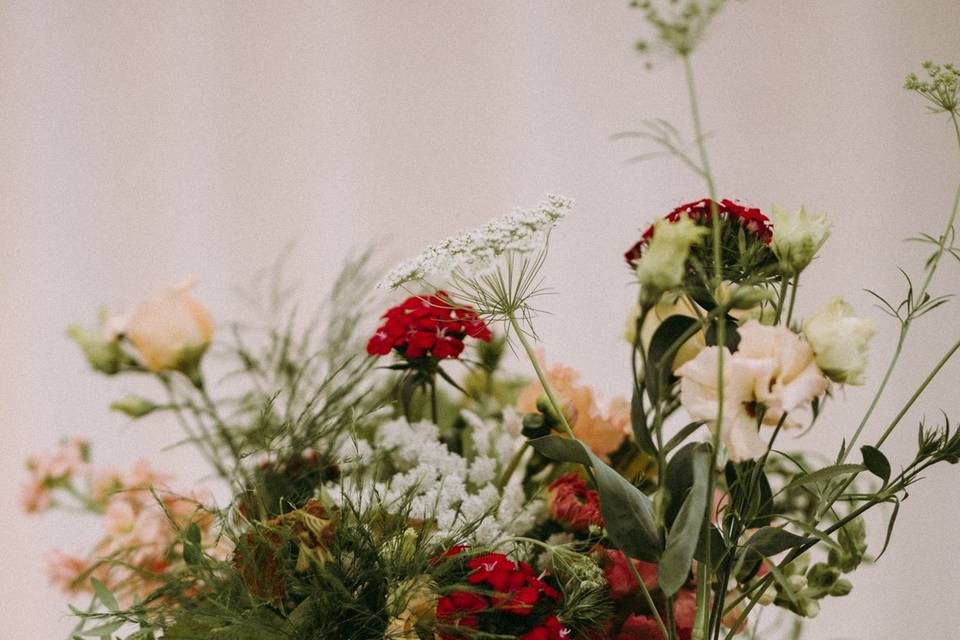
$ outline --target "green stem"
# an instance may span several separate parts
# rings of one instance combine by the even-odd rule
[[[575,439],[575,436],[562,408],[555,396],[544,372],[532,347],[515,317],[512,314],[507,317],[510,324],[528,357],[547,398],[550,403],[551,407],[559,418],[561,425],[568,436]]]
[[[562,408],[555,396],[546,375],[541,366],[533,348],[513,314],[508,314],[508,321],[528,357],[553,411],[557,415],[566,434],[572,439],[577,440]],[[596,479],[592,467],[586,466],[586,471],[596,487]]]
[[[716,200],[717,196],[705,142],[692,65],[688,54],[682,56],[695,137],[703,170],[703,177],[706,183],[711,203],[711,224],[713,239],[713,262],[715,291],[719,291],[723,281],[721,246],[721,228]],[[714,485],[714,478],[719,445],[719,435],[722,429],[723,403],[723,384],[725,332],[726,326],[725,318],[721,316],[717,324],[718,366],[717,377],[717,390],[718,406],[716,423],[712,431],[712,440],[710,470],[708,481],[707,495],[712,496]],[[709,587],[703,591],[698,589],[697,610],[708,608]],[[704,564],[711,567],[711,537],[707,535],[704,547]],[[710,631],[710,616],[704,616],[702,631],[702,638],[708,638]]]
[[[435,376],[431,375],[429,384],[430,392],[431,414],[431,419],[434,424],[438,424],[437,418],[438,414],[437,399],[437,388]]]
[[[207,391],[202,378],[198,378],[195,380],[191,380],[198,391],[206,409],[213,419],[218,434],[227,446],[231,453],[235,461],[238,465],[242,459],[242,454],[227,426],[220,417],[218,409]]]
[[[211,437],[204,427],[202,421],[198,418],[198,426],[201,432],[199,434],[192,428],[176,398],[172,383],[166,376],[160,374],[159,379],[167,393],[172,410],[181,428],[190,440],[195,443],[200,453],[213,467],[221,478],[230,483],[232,476],[220,461],[220,457],[216,449],[211,442]],[[195,415],[197,411],[195,407],[194,411]]]
[[[525,442],[522,446],[513,456],[508,466],[501,475],[497,482],[497,487],[501,490],[505,488],[519,465],[524,455],[527,451],[529,447],[529,442]]]
[[[648,589],[630,557],[624,554],[624,558],[629,569],[632,575],[637,582],[646,603],[651,611],[661,633],[663,638],[673,640],[674,636],[669,633],[667,627],[664,622]]]
[[[775,313],[775,324],[779,324],[784,306],[787,292],[788,278],[785,273],[781,278],[779,294],[778,300]]]
[[[786,320],[788,326],[792,319],[796,301],[800,274],[796,273],[793,279],[790,297],[790,302],[788,308]]]
[[[894,418],[885,430],[875,445],[879,448],[882,445],[897,426],[900,421],[939,372],[957,351],[960,347],[960,340],[958,340],[948,350],[916,390],[911,397]]]

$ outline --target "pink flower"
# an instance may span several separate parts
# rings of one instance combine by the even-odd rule
[[[90,567],[88,561],[83,558],[55,550],[47,559],[47,573],[50,583],[67,593],[74,593],[87,586],[79,583],[80,578]]]
[[[50,487],[41,479],[34,478],[23,485],[20,498],[20,505],[26,513],[34,513],[42,511],[50,507],[53,501],[52,493]]]

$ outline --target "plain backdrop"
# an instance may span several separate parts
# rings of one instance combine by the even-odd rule
[[[178,434],[164,417],[132,424],[106,407],[129,390],[150,393],[153,387],[95,376],[63,333],[68,322],[94,323],[97,306],[128,307],[156,287],[192,274],[201,279],[198,295],[221,322],[243,318],[244,308],[232,292],[296,241],[289,263],[305,302],[315,301],[348,251],[374,243],[384,265],[454,232],[556,191],[577,199],[577,212],[556,233],[546,274],[554,295],[538,325],[549,358],[573,364],[608,397],[628,389],[627,351],[619,336],[634,293],[620,256],[647,223],[679,203],[705,196],[702,184],[670,158],[632,165],[626,159],[653,149],[640,140],[612,141],[610,136],[658,116],[690,130],[681,66],[660,55],[648,71],[632,48],[645,26],[624,0],[577,2],[48,2],[8,0],[0,5],[0,531],[0,639],[64,638],[69,627],[64,598],[47,586],[42,559],[51,548],[85,551],[97,537],[97,522],[71,515],[23,516],[16,503],[27,454],[52,447],[62,434],[87,434],[101,463],[118,465],[144,455],[190,484],[204,473],[196,459],[184,450],[162,451]],[[721,192],[767,209],[773,203],[828,212],[834,224],[831,241],[802,283],[801,315],[839,294],[876,319],[881,329],[872,349],[870,381],[877,383],[897,330],[861,290],[868,286],[894,297],[903,291],[897,264],[918,273],[924,250],[902,238],[941,230],[956,187],[960,157],[944,116],[925,115],[923,100],[900,89],[905,75],[924,59],[960,60],[960,4],[953,0],[757,0],[733,3],[718,19],[694,60],[713,161]],[[808,639],[960,639],[960,558],[955,551],[960,515],[960,467],[933,469],[904,504],[890,549],[880,565],[857,572],[851,596],[826,601]],[[868,433],[877,434],[960,330],[955,302],[920,322]],[[939,420],[939,408],[960,416],[957,361],[931,385],[887,450],[895,462],[909,460],[919,419]],[[791,446],[832,454],[868,403],[870,389],[848,388],[811,433]],[[959,265],[945,261],[935,292],[957,293]],[[871,518],[873,550],[882,540],[883,518]]]

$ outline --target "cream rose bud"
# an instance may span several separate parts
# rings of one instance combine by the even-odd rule
[[[852,307],[842,299],[835,299],[803,323],[803,332],[812,347],[818,364],[825,374],[834,382],[856,385],[863,384],[867,360],[867,348],[870,340],[877,331],[871,319],[856,316]]]
[[[126,317],[122,327],[118,327],[133,346],[142,365],[154,372],[178,370],[190,375],[195,374],[200,360],[210,343],[213,332],[213,322],[211,316],[188,292],[195,285],[192,280],[177,286],[157,292],[148,299],[132,309]]]
[[[686,216],[674,222],[660,220],[655,223],[654,232],[647,248],[636,267],[636,273],[641,286],[641,303],[647,305],[655,304],[664,291],[677,287],[682,283],[686,267],[686,262],[691,246],[699,243],[708,230],[704,227],[699,226]]]
[[[802,207],[797,213],[789,213],[774,205],[771,216],[774,227],[771,248],[779,261],[781,270],[788,275],[795,275],[808,266],[829,236],[830,226],[825,214],[810,216]]]

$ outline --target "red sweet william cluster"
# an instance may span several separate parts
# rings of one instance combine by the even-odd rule
[[[458,640],[463,637],[456,629],[484,630],[496,632],[500,629],[485,629],[482,618],[483,612],[490,611],[499,615],[488,617],[498,627],[502,626],[513,627],[526,619],[542,616],[542,620],[533,628],[518,635],[518,640],[564,640],[568,632],[564,629],[556,615],[548,613],[560,599],[560,593],[537,576],[529,563],[511,561],[506,555],[498,553],[487,553],[471,559],[465,565],[471,570],[466,579],[475,591],[461,590],[453,591],[439,599],[436,610],[437,619],[444,628],[439,633],[440,640]],[[444,555],[448,557],[459,554],[463,550],[462,546],[453,548]]]
[[[597,491],[590,489],[582,478],[576,473],[568,473],[560,476],[549,485],[547,499],[552,519],[574,533],[587,533],[591,525],[603,527],[603,519],[601,515],[599,497]]]
[[[601,633],[593,636],[590,640],[663,640],[662,634],[641,594],[635,574],[626,563],[631,562],[648,590],[655,593],[659,590],[656,564],[626,558],[622,551],[598,547],[595,551],[597,560],[602,569],[609,588],[609,593],[614,606],[614,614]],[[696,596],[694,590],[683,588],[674,595],[674,616],[679,640],[690,640],[696,612]],[[660,611],[661,618],[665,612]]]
[[[394,348],[406,358],[414,360],[428,356],[437,360],[459,357],[464,348],[464,340],[467,336],[486,342],[491,340],[491,331],[470,306],[455,303],[445,291],[437,291],[435,295],[412,296],[399,305],[389,309],[382,317],[385,321],[367,343],[367,350],[370,355],[388,355]]]
[[[716,204],[720,219],[737,223],[745,230],[753,234],[766,244],[770,243],[773,233],[773,229],[768,218],[757,208],[747,207],[728,199],[724,199]],[[675,222],[685,215],[695,222],[709,221],[712,214],[711,200],[707,198],[679,206],[663,218],[671,222]],[[655,226],[651,225],[643,234],[640,240],[625,253],[625,258],[630,267],[636,267],[654,233]]]

